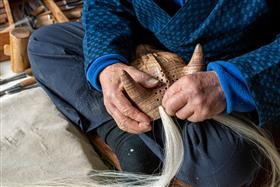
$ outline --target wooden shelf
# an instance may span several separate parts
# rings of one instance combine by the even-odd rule
[[[33,25],[37,28],[46,25],[56,23],[68,22],[69,21],[78,20],[80,17],[82,9],[82,4],[72,9],[62,10],[54,0],[42,0],[41,6],[39,8],[42,8],[41,9],[37,11],[35,8],[35,12],[38,12],[35,16],[38,16],[37,19],[38,22]],[[9,45],[11,40],[10,39],[11,36],[10,33],[14,27],[10,25],[14,25],[18,21],[24,18],[24,16],[20,11],[20,7],[22,6],[23,2],[22,0],[0,0],[0,2],[4,7],[6,15],[8,21],[7,28],[5,32],[1,32],[1,29],[0,32],[0,62],[3,61],[7,60],[11,57],[4,55],[4,51],[6,51],[6,55],[7,54],[13,55],[13,51]],[[54,21],[49,21],[45,19],[49,19]],[[50,15],[50,18],[45,17]],[[32,14],[34,17],[34,15],[31,11],[31,16]],[[41,16],[42,20],[38,18]],[[39,27],[37,24],[38,23]]]
[[[4,32],[1,32],[0,30],[0,62],[5,61],[10,59],[10,57],[5,55],[4,52],[4,45],[11,43],[9,41],[9,33],[8,31]],[[13,17],[11,11],[10,5],[8,0],[2,0],[1,4],[3,4],[6,16],[7,16],[8,24],[7,26],[13,24],[14,22]]]

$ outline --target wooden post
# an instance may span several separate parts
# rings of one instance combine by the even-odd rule
[[[24,27],[20,27],[13,29],[10,34],[10,39],[11,67],[12,71],[16,73],[22,72],[30,66],[28,58],[27,51],[28,40],[30,36],[31,33],[28,28]]]
[[[43,1],[48,8],[52,13],[56,20],[61,23],[64,22],[68,22],[69,20],[63,13],[57,5],[53,0],[43,0]]]

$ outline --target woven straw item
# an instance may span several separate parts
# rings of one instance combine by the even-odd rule
[[[175,54],[169,52],[165,52],[156,50],[149,46],[143,46],[138,47],[136,54],[139,56],[131,65],[142,71],[147,73],[160,81],[160,86],[152,89],[145,88],[141,85],[133,80],[133,78],[125,71],[123,71],[122,76],[122,82],[124,86],[125,91],[129,97],[136,107],[146,114],[153,120],[160,119],[158,108],[161,105],[163,96],[165,92],[176,80],[180,79],[184,75],[193,73],[198,72],[203,70],[205,66],[203,52],[202,47],[199,43],[195,49],[191,59],[187,66],[181,58]]]

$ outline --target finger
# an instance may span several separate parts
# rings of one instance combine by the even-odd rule
[[[112,116],[116,122],[119,128],[124,131],[135,134],[146,132],[152,129],[150,125],[147,125],[149,126],[141,124],[138,122],[125,116],[115,107],[111,107],[111,110]]]
[[[186,95],[181,92],[180,92],[176,94],[171,97],[170,97],[165,101],[165,105],[164,103],[163,106],[168,114],[172,116],[174,116],[176,112],[180,110],[180,109],[186,105],[187,105],[188,100],[186,96]]]
[[[168,101],[170,97],[171,99],[175,94],[179,93],[182,89],[181,90],[181,85],[176,83],[179,81],[176,81],[172,86],[167,89],[163,97],[162,103],[164,107],[165,104],[166,106],[167,99]]]
[[[156,79],[148,74],[137,69],[133,67],[130,67],[128,70],[128,72],[135,81],[139,83],[143,86],[147,88],[153,88],[159,85],[160,81]]]
[[[113,114],[114,113],[110,112],[114,110],[113,104],[112,106],[111,102],[109,102],[105,99],[104,98],[104,103],[106,110],[111,117]]]
[[[194,111],[188,104],[186,105],[180,109],[180,110],[176,112],[176,117],[182,120],[186,120],[186,119],[190,120],[189,119],[194,113]]]
[[[128,99],[126,98],[122,92],[121,92],[114,97],[116,97],[113,102],[113,103],[120,112],[124,115],[139,122],[150,123],[150,119],[147,115],[140,111],[132,105]]]
[[[195,113],[194,112],[192,116],[191,114],[191,116],[187,118],[188,121],[193,122],[200,122],[204,120]]]
[[[194,112],[194,114],[188,118],[189,121],[194,122],[201,122],[206,120],[209,119],[213,118],[214,115],[212,114],[210,110],[204,108],[202,109]]]

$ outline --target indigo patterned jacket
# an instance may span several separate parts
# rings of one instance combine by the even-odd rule
[[[88,65],[100,57],[109,54],[117,54],[122,56],[126,59],[130,59],[137,44],[150,41],[144,41],[148,38],[151,39],[161,47],[179,55],[187,62],[188,62],[196,44],[201,43],[204,49],[206,63],[222,60],[234,64],[240,71],[245,79],[250,92],[254,99],[259,119],[259,125],[263,125],[267,123],[278,121],[280,117],[280,7],[280,1],[276,0],[188,0],[174,15],[170,15],[152,0],[86,0],[84,4],[84,10],[83,21],[85,29],[84,45],[85,63],[85,69],[87,69]]]

